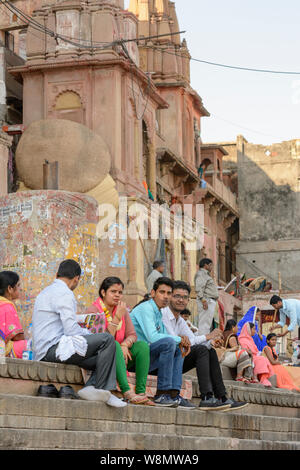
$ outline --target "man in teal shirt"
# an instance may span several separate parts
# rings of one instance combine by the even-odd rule
[[[151,292],[152,297],[149,301],[143,302],[134,308],[130,315],[139,341],[145,341],[150,347],[150,363],[149,372],[157,371],[157,392],[154,401],[157,405],[164,406],[192,408],[192,404],[180,397],[180,393],[182,382],[182,371],[184,355],[189,352],[189,340],[185,337],[175,336],[168,334],[162,320],[162,316],[161,309],[167,307],[173,290],[173,282],[168,278],[164,277],[160,277],[155,283]]]
[[[300,320],[300,301],[296,299],[281,299],[279,296],[275,295],[271,297],[270,303],[275,309],[279,310],[280,316],[280,321],[273,327],[269,330],[272,331],[278,328],[285,326],[287,317],[290,321],[289,327],[286,332],[278,335],[276,335],[280,337],[284,336],[288,333],[293,331],[298,325],[298,336],[299,338]]]

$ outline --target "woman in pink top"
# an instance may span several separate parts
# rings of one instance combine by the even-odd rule
[[[272,386],[268,379],[269,378],[274,375],[273,371],[268,360],[264,357],[259,354],[261,354],[255,344],[253,337],[256,333],[254,324],[247,322],[243,327],[239,336],[239,342],[244,349],[252,356],[254,365],[254,376],[256,381],[268,387]]]
[[[20,297],[21,289],[19,276],[17,273],[10,271],[2,271],[0,274],[0,339],[5,348],[5,357],[22,358],[23,350],[26,350],[27,346],[27,342],[24,337],[24,331],[21,325],[14,302]]]
[[[87,313],[101,313],[105,315],[105,324],[104,331],[107,331],[115,337],[116,343],[116,376],[122,393],[125,399],[134,404],[140,404],[153,405],[146,394],[146,384],[150,361],[150,352],[148,344],[142,341],[137,341],[137,336],[125,303],[121,301],[123,294],[124,284],[118,277],[107,277],[102,283],[99,290],[99,297],[87,311]],[[127,370],[135,368],[136,378],[136,386],[135,393],[130,390],[127,377]]]

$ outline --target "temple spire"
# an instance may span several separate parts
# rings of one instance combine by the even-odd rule
[[[139,0],[130,0],[129,6],[128,10],[137,16],[139,16]]]

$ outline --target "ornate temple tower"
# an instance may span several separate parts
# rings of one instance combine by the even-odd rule
[[[146,124],[149,147],[154,149],[148,165],[148,182],[155,195],[155,177],[153,170],[155,159],[155,118],[157,109],[167,107],[166,103],[147,74],[139,68],[139,51],[135,42],[124,43],[131,58],[129,59],[118,41],[137,38],[137,17],[124,9],[124,0],[97,0],[93,1],[73,0],[41,0],[39,8],[33,12],[33,20],[43,27],[44,31],[38,31],[29,25],[26,38],[26,53],[27,59],[24,66],[13,68],[12,73],[24,84],[23,101],[24,108],[23,123],[27,128],[32,122],[44,119],[67,119],[83,125],[102,137],[108,146],[111,156],[111,166],[110,173],[115,181],[118,192],[128,194],[134,191],[144,194],[145,190],[143,185],[144,171],[140,156],[143,152],[144,125]],[[81,190],[79,177],[77,190]],[[103,156],[99,155],[99,166]],[[70,154],[65,158],[73,158]],[[33,172],[41,170],[33,168]]]
[[[161,95],[169,104],[169,108],[161,114],[158,110],[157,115],[159,134],[163,139],[158,139],[157,147],[167,148],[179,157],[196,175],[201,159],[200,140],[201,124],[201,117],[210,115],[203,105],[202,100],[190,84],[190,56],[185,39],[182,42],[179,34],[171,34],[180,31],[174,2],[167,0],[131,0],[129,10],[136,15],[138,19],[139,45],[140,65],[143,70],[151,74],[154,82]],[[156,38],[141,40],[156,35]]]

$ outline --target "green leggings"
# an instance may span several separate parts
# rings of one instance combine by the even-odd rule
[[[146,390],[146,386],[147,376],[149,371],[150,359],[150,349],[147,343],[143,341],[136,341],[129,350],[133,360],[129,360],[126,368],[126,365],[122,350],[120,345],[116,340],[116,377],[122,393],[124,393],[130,390],[127,378],[127,370],[135,366],[136,380],[136,394],[145,394]]]

